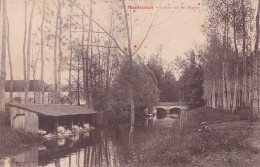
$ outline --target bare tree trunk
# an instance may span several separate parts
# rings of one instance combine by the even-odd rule
[[[30,69],[31,65],[30,62],[30,58],[31,42],[32,26],[32,24],[34,13],[35,4],[35,0],[33,0],[32,3],[33,3],[32,5],[32,9],[30,17],[29,27],[28,36],[27,52],[27,77],[26,81],[25,94],[25,103],[28,104],[28,97],[29,87],[30,73]]]
[[[31,63],[33,66],[32,70],[33,74],[33,79],[35,82],[36,78],[36,71],[37,67],[38,53],[35,59],[34,61],[34,53],[32,48],[32,63]],[[34,99],[33,103],[36,104],[36,92],[34,92]]]
[[[223,109],[226,110],[227,108],[226,91],[226,89],[225,82],[226,82],[225,79],[225,63],[223,60],[222,69],[222,101]]]
[[[234,43],[236,54],[236,66],[235,79],[234,94],[233,98],[233,102],[232,113],[238,106],[238,99],[237,101],[238,95],[239,80],[238,71],[239,60],[238,57],[238,51],[236,39],[236,30],[235,15],[235,10],[233,10],[234,15],[233,16],[233,31]],[[234,0],[233,0],[233,4],[234,2]],[[235,8],[234,6],[233,8]]]
[[[259,105],[260,102],[260,98],[259,100],[260,94],[259,87],[258,82],[259,84],[259,69],[257,68],[258,66],[259,61],[258,56],[257,54],[256,61],[256,86],[257,92],[256,96],[257,106],[257,112],[258,116],[259,114],[260,105],[259,107],[260,103]]]
[[[222,89],[221,84],[221,80],[218,80],[218,94],[217,103],[217,107],[218,109],[222,109],[221,104],[222,106],[222,99],[220,98],[222,98],[221,94],[222,96],[221,91],[221,87]]]
[[[44,47],[43,34],[43,30],[45,19],[45,0],[43,0],[43,11],[42,16],[41,31],[41,74],[42,90],[42,104],[44,104],[45,103],[44,98],[45,89],[44,80],[44,57],[43,52],[44,48],[42,47]]]
[[[131,81],[133,76],[132,75],[133,67],[132,60],[133,62],[132,57],[131,40],[129,30],[127,14],[125,2],[125,0],[122,0],[123,8],[124,8],[125,24],[127,33],[128,45],[128,50],[127,48],[129,59],[129,64],[130,62],[129,69],[130,67],[129,72],[130,72],[129,77],[129,89],[128,87],[129,94],[130,110],[130,131],[129,135],[130,137],[133,133],[134,127],[134,118],[135,112],[134,105],[133,92],[132,81]]]
[[[233,100],[232,113],[233,113],[235,109],[236,109],[238,105],[237,100],[238,94],[237,96],[238,92],[238,74],[237,73],[238,69],[238,65],[236,63],[236,72],[235,76],[236,74],[235,80],[234,91]]]
[[[84,47],[85,33],[85,29],[84,16],[82,11],[82,38],[81,47],[82,51],[81,49],[82,54],[81,52],[82,56],[82,64],[83,78],[84,90],[86,90],[86,63],[85,65],[86,60],[85,62]]]
[[[35,58],[35,61],[34,58],[33,48],[32,50],[32,61],[31,65],[34,67],[32,68],[33,74],[33,80],[36,80],[36,75],[37,67],[37,63],[39,59],[39,54],[38,52]]]
[[[3,0],[3,19],[2,36],[2,47],[1,64],[1,75],[0,82],[1,80],[0,97],[0,112],[5,112],[5,86],[6,70],[6,15],[6,0]]]
[[[211,107],[214,108],[216,108],[216,90],[215,86],[216,88],[215,83],[213,80],[213,84],[212,95],[212,103]]]
[[[226,98],[226,94],[225,79],[226,79],[225,76],[226,72],[225,65],[226,55],[227,51],[226,53],[227,48],[226,45],[227,27],[227,21],[225,17],[224,35],[223,38],[223,46],[224,56],[222,64],[222,107],[225,111],[227,109]]]
[[[80,72],[80,67],[79,66],[80,58],[78,54],[77,56],[77,64],[78,62],[77,67],[77,105],[80,105],[80,88],[79,90],[80,84],[80,76],[79,78],[80,74],[79,76]]]
[[[93,73],[92,69],[93,63],[93,35],[92,30],[93,32],[93,26],[91,26],[91,32],[90,36],[91,34],[90,42],[91,46],[90,47],[90,58],[89,71],[90,77],[89,75],[90,83],[90,87],[91,93],[89,95],[89,108],[93,109],[94,108],[93,101]]]
[[[26,64],[27,66],[26,59],[26,50],[27,34],[27,1],[24,1],[25,5],[24,3],[25,8],[24,15],[24,34],[23,49],[23,65],[24,81],[26,82],[27,77],[26,76]],[[26,97],[26,92],[24,92],[25,94]]]
[[[25,0],[25,5],[24,20],[25,18],[24,22],[25,20],[24,27],[24,35],[23,50],[23,69],[24,75],[24,79],[25,81],[27,77],[26,76],[26,46],[27,32],[27,3]]]
[[[90,74],[89,65],[89,46],[91,34],[92,20],[92,0],[90,0],[90,11],[89,22],[87,42],[86,57],[86,64],[85,69],[86,67],[85,78],[85,84],[84,91],[86,95],[86,99],[88,107],[90,107],[90,101],[89,86],[89,72]]]
[[[54,50],[54,102],[57,103],[57,92],[58,88],[57,85],[58,87],[57,82],[57,45],[58,29],[59,20],[60,8],[61,4],[60,0],[58,0],[58,6],[57,10],[56,23],[55,37]]]
[[[61,3],[59,6],[59,31],[58,43],[59,47],[59,60],[58,64],[59,62],[58,67],[58,76],[57,81],[58,79],[57,88],[57,92],[58,96],[60,95],[61,83],[61,76],[63,60],[62,45],[61,47],[62,41],[62,24],[61,9]]]
[[[109,99],[109,82],[110,84],[109,78],[109,74],[110,60],[111,48],[110,48],[112,44],[112,42],[110,38],[109,39],[109,46],[107,55],[107,59],[106,63],[107,61],[106,72],[106,110],[110,109],[109,108],[109,103],[108,105],[109,101],[108,103]],[[110,29],[110,33],[112,36],[112,16],[111,14]]]
[[[98,79],[99,89],[98,90],[100,94],[102,92],[102,88],[101,83],[102,85],[101,81],[102,83],[101,77],[102,79],[101,66],[101,56],[99,47],[97,48],[98,50],[98,68],[99,74]],[[99,30],[99,26],[98,28],[98,43],[100,46],[100,41]]]
[[[236,31],[237,31],[236,28],[236,16],[235,5],[235,1],[233,0],[233,36],[234,40],[233,38],[235,48],[236,56],[236,64],[235,81],[234,92],[233,101],[232,114],[234,111],[238,106],[239,105],[238,102],[237,97],[238,99],[238,92],[239,82],[238,69],[239,61],[238,57],[239,55],[237,46]]]
[[[258,75],[258,63],[259,49],[258,44],[259,46],[259,39],[260,33],[259,26],[260,8],[260,0],[259,0],[258,5],[257,13],[256,18],[256,33],[255,50],[254,62],[253,71],[253,89],[253,114],[254,116],[258,115],[259,109],[259,89],[258,80],[259,82]]]
[[[104,89],[104,84],[105,86],[104,82],[104,78],[103,80],[104,76],[103,78],[104,72],[102,72],[100,77],[101,81],[101,89],[103,92]],[[101,64],[101,68],[104,69],[105,69],[105,60],[104,62],[105,57],[103,55],[102,63]]]
[[[246,41],[246,34],[245,19],[244,2],[244,0],[241,0],[242,10],[242,23],[243,39],[242,49],[243,65],[243,92],[242,97],[243,101],[242,99],[244,105],[247,106],[247,83],[246,78],[247,78],[246,74],[247,76],[246,70],[247,66],[246,68],[246,57],[245,53]]]
[[[230,85],[231,85],[231,81],[229,80],[226,81],[227,89],[227,96],[228,110],[231,111],[232,111],[233,105],[233,104],[232,101],[233,103],[232,98],[232,93]]]
[[[229,86],[230,82],[228,73],[228,69],[226,67],[225,72],[225,77],[226,75],[225,84],[226,96],[226,100],[227,110],[230,110],[231,108],[232,103],[231,102],[231,93],[230,84]],[[226,47],[226,52],[225,56],[228,57],[229,55],[229,6],[227,5],[227,14],[226,13],[227,17],[226,30],[226,43],[225,41],[226,46],[225,49]],[[228,5],[228,0],[227,1],[227,3]]]
[[[236,16],[235,5],[235,1],[233,0],[233,31],[234,45],[237,56],[238,54],[237,42],[236,35]]]
[[[8,56],[9,60],[10,76],[10,102],[13,102],[13,73],[12,62],[10,49],[10,45],[9,34],[10,34],[9,32],[10,28],[9,25],[9,21],[7,13],[6,12],[6,16],[7,30],[7,40]]]
[[[69,65],[69,95],[70,105],[72,101],[71,100],[72,96],[71,95],[71,79],[72,63],[72,55],[73,51],[72,42],[72,28],[71,30],[72,24],[72,1],[70,4],[70,57],[69,62],[70,60]]]
[[[253,81],[252,83],[253,76],[252,78],[253,75],[253,70],[250,70],[250,72],[252,75],[249,75],[248,78],[248,105],[251,106],[252,106],[253,103],[252,102],[253,97],[252,96],[252,90],[253,86],[252,85]]]

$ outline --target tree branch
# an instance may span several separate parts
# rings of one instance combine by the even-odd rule
[[[110,33],[109,33],[97,22],[91,18],[90,19],[90,15],[89,17],[82,8],[77,4],[76,3],[76,2],[71,1],[73,0],[67,0],[70,2],[75,6],[81,11],[82,11],[83,14],[92,21],[104,31],[115,43],[118,47],[118,48],[124,55],[128,56],[119,45],[115,38],[112,37]]]
[[[162,1],[162,0],[160,2],[160,4],[157,10],[152,22],[144,38],[139,46],[136,50],[132,55],[133,57],[135,55],[142,45],[146,39],[151,29],[157,15],[161,5]]]

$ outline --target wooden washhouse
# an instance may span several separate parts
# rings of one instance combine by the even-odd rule
[[[23,104],[17,104],[9,103],[8,105],[10,113],[10,117],[11,127],[16,130],[27,133],[32,133],[37,134],[40,130],[44,130],[48,132],[55,132],[58,126],[63,126],[70,127],[74,125],[84,126],[84,123],[88,123],[93,122],[94,116],[98,114],[96,110],[89,109],[84,105],[73,105],[51,104],[52,105],[31,104],[27,105]]]

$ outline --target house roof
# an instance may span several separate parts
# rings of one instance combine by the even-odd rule
[[[44,105],[36,104],[38,105],[33,104],[33,105],[18,104],[10,103],[12,104],[8,104],[12,107],[16,107],[22,109],[39,114],[45,115],[48,116],[57,116],[76,115],[82,115],[93,114],[98,113],[98,112],[92,109],[88,109],[86,105],[79,105],[81,106],[73,105],[55,104],[48,105]]]
[[[29,92],[38,92],[42,91],[42,87],[44,84],[44,91],[46,92],[50,92],[50,88],[49,87],[44,81],[38,80],[30,80],[29,83]],[[13,92],[24,92],[25,90],[26,83],[25,80],[13,80]],[[5,85],[5,92],[10,92],[10,86],[11,82],[10,80],[6,80]]]

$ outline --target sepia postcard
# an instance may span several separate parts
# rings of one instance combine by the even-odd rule
[[[259,26],[260,12],[260,0],[0,0],[0,167],[194,167],[260,167],[260,137],[260,55],[259,46],[260,30]]]

